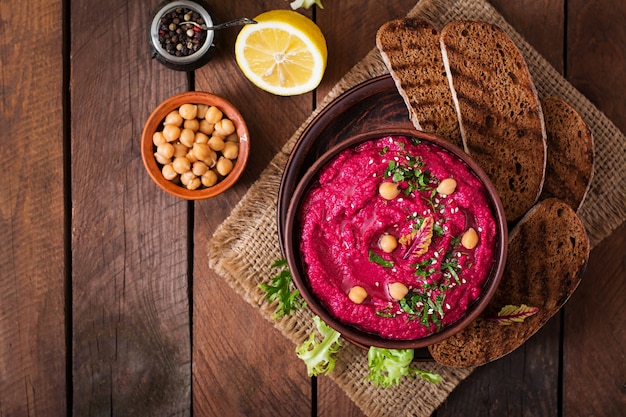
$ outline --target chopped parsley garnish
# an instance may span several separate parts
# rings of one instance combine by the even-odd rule
[[[369,261],[373,262],[383,267],[388,268],[392,268],[395,264],[391,261],[387,260],[376,254],[370,249],[369,252]]]
[[[403,194],[408,195],[414,192],[431,191],[431,200],[436,193],[436,186],[437,180],[427,171],[422,171],[424,164],[421,158],[406,153],[400,157],[400,161],[392,160],[389,161],[384,173],[384,178],[391,178],[394,183],[406,183],[406,187]]]

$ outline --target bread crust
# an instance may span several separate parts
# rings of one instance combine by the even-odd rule
[[[429,350],[435,361],[444,365],[458,367],[468,367],[479,366],[497,359],[511,352],[520,346],[541,328],[563,305],[577,288],[589,257],[589,241],[582,221],[570,206],[561,200],[550,198],[538,203],[524,216],[511,232],[509,237],[507,261],[502,279],[494,296],[483,313],[467,327],[455,335],[439,343],[429,346]],[[506,305],[518,305],[522,304],[539,308],[539,312],[520,323],[502,325],[490,320]]]
[[[403,99],[409,112],[409,117],[416,129],[426,131],[447,139],[459,147],[463,148],[459,125],[441,54],[439,43],[439,31],[426,20],[414,18],[400,18],[388,22],[382,25],[377,32],[376,43],[383,60],[387,66],[399,92]]]
[[[443,59],[458,118],[465,151],[483,168],[492,181],[502,201],[508,222],[516,221],[527,212],[539,198],[543,186],[546,161],[546,135],[541,105],[532,79],[521,53],[505,32],[496,25],[483,22],[467,21],[455,21],[449,23],[442,29],[440,39]]]
[[[558,97],[554,96],[542,99],[542,104],[547,136],[547,160],[545,182],[540,199],[555,197],[560,199],[569,204],[576,212],[581,207],[588,192],[593,178],[595,153],[592,133],[581,115],[570,105]]]

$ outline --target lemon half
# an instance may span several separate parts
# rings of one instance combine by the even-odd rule
[[[244,75],[256,86],[275,95],[288,96],[301,94],[311,91],[317,87],[321,81],[327,64],[327,48],[325,39],[319,27],[310,19],[297,12],[289,10],[274,10],[261,14],[253,19],[258,23],[244,26],[238,35],[235,44],[235,54],[237,63]]]

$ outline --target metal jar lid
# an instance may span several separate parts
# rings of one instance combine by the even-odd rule
[[[158,33],[163,30],[161,26],[161,18],[178,9],[188,9],[199,14],[203,21],[202,26],[207,27],[214,26],[214,22],[207,5],[203,1],[177,0],[165,3],[154,13],[150,23],[150,42],[153,52],[153,57],[170,69],[182,71],[189,71],[197,69],[207,63],[211,58],[215,49],[215,31],[211,30],[205,30],[206,38],[201,46],[195,51],[186,55],[177,56],[167,51],[161,42],[163,33]]]

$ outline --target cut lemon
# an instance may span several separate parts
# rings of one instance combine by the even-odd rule
[[[320,29],[313,21],[299,13],[291,10],[274,10],[261,14],[253,19],[258,23],[244,26],[238,35],[235,45],[235,54],[238,65],[245,76],[258,87],[275,95],[288,96],[306,93],[316,88],[322,79],[327,64],[327,49],[324,37]]]

